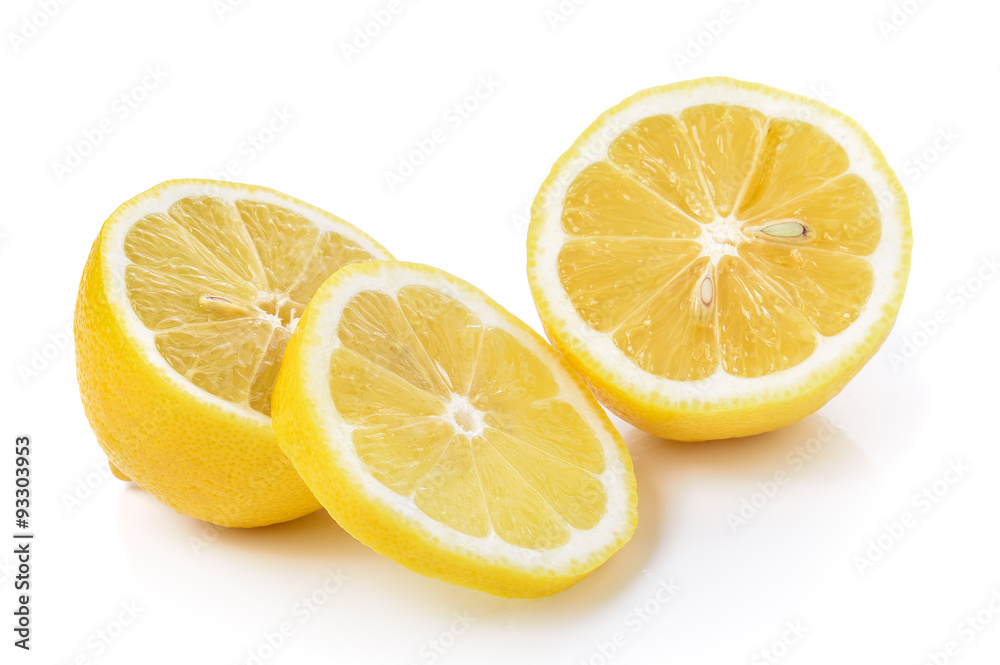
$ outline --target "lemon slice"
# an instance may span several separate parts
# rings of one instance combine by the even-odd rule
[[[105,223],[87,262],[79,292],[75,322],[77,369],[84,409],[116,475],[129,478],[181,513],[226,526],[254,526],[293,519],[320,507],[276,444],[270,423],[271,390],[285,346],[312,293],[331,274],[347,263],[391,258],[375,241],[337,217],[267,188],[200,180],[176,180],[161,184],[123,204]]]
[[[900,306],[909,269],[911,234],[907,201],[898,180],[869,136],[851,119],[819,102],[763,86],[720,77],[657,87],[637,94],[602,115],[555,165],[534,203],[528,241],[528,275],[537,308],[551,339],[612,411],[644,430],[673,439],[698,440],[755,434],[787,425],[818,409],[844,386],[886,338]]]
[[[347,531],[374,549],[419,573],[505,597],[532,597],[555,593],[590,573],[628,540],[636,523],[635,481],[628,452],[606,415],[577,377],[537,334],[475,288],[439,270],[418,264],[374,262],[349,266],[339,271],[316,292],[289,344],[274,391],[274,426],[281,446],[317,498]]]

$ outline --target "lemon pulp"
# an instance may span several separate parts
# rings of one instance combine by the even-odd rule
[[[306,304],[324,279],[345,264],[373,259],[368,252],[335,231],[322,231],[313,222],[286,207],[247,199],[226,200],[212,196],[194,196],[177,200],[165,212],[149,214],[136,221],[125,236],[125,285],[130,304],[144,326],[152,332],[157,350],[172,368],[198,387],[229,402],[246,406],[270,416],[270,397],[280,360],[292,331]]]
[[[821,337],[837,335],[851,325],[871,297],[875,274],[868,259],[880,242],[881,220],[874,194],[862,178],[848,172],[849,160],[844,148],[819,127],[804,121],[770,118],[755,110],[732,104],[702,104],[673,115],[652,115],[633,124],[610,144],[606,159],[590,164],[573,180],[564,198],[561,225],[568,237],[557,257],[559,280],[577,313],[589,327],[608,335],[627,358],[648,373],[680,382],[706,378],[720,370],[738,377],[760,377],[793,367],[812,355]]]
[[[411,500],[426,516],[464,534],[483,538],[493,533],[509,544],[537,550],[556,548],[570,541],[571,529],[592,529],[605,513],[606,492],[597,477],[606,469],[601,444],[574,408],[558,397],[559,388],[550,370],[507,331],[487,325],[459,301],[432,287],[416,285],[403,287],[394,295],[376,291],[360,291],[345,305],[336,333],[341,343],[331,356],[329,378],[332,398],[342,418],[354,428],[350,438],[360,460],[371,475],[394,492]]]

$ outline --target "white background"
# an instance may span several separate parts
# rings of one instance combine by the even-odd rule
[[[12,529],[14,435],[28,433],[34,440],[33,650],[13,649],[11,547],[1,547],[3,663],[244,663],[255,649],[270,663],[603,663],[615,633],[622,632],[610,663],[764,663],[763,648],[782,663],[922,663],[953,640],[959,652],[937,663],[995,664],[1000,654],[1000,578],[1000,450],[996,428],[1000,281],[989,264],[1000,248],[997,195],[999,7],[990,1],[898,2],[897,30],[887,30],[895,8],[891,0],[666,2],[650,0],[594,0],[580,4],[549,2],[405,1],[387,26],[350,60],[342,49],[389,0],[335,3],[247,0],[223,12],[214,0],[65,2],[47,19],[34,0],[6,0],[0,13],[2,108],[0,279],[4,298],[0,533],[7,544]],[[79,403],[67,330],[84,261],[103,220],[123,201],[167,178],[215,176],[235,161],[235,179],[274,187],[334,212],[368,231],[401,259],[431,263],[466,278],[538,328],[525,274],[525,209],[556,158],[601,111],[644,87],[718,73],[819,97],[857,119],[881,146],[909,193],[914,229],[913,269],[898,323],[882,350],[845,390],[818,413],[784,430],[744,440],[683,445],[655,439],[617,421],[635,459],[641,521],[632,541],[591,577],[554,598],[511,602],[418,576],[366,549],[321,512],[285,525],[253,530],[216,530],[165,508],[139,489],[111,479]],[[447,140],[393,191],[384,176],[439,126]],[[444,120],[450,107],[475,92],[481,76],[499,85],[460,126]],[[305,619],[299,603],[339,570],[345,582]],[[68,173],[57,165],[107,118],[100,142]],[[764,505],[735,533],[728,520],[745,499]],[[791,479],[766,503],[755,492],[781,470]],[[287,620],[295,631],[274,651],[265,637]],[[908,512],[914,519],[897,540],[885,531]],[[136,604],[138,619],[118,627],[122,604]],[[704,46],[686,63],[675,58],[699,38]],[[656,599],[661,580],[678,587],[666,603]],[[882,536],[881,559],[861,566],[872,545]],[[803,464],[797,450],[812,441],[818,452]],[[951,463],[968,468],[960,478],[946,474]],[[246,142],[252,134],[265,145],[254,154]],[[986,627],[969,631],[977,611]],[[196,553],[192,538],[212,543]],[[913,498],[928,489],[936,502]]]

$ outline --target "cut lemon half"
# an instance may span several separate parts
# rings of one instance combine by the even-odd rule
[[[558,592],[592,571],[628,541],[636,523],[635,483],[630,457],[620,437],[580,379],[537,334],[474,287],[439,270],[418,264],[374,262],[349,266],[339,271],[316,292],[289,344],[274,391],[274,427],[282,448],[319,501],[348,532],[374,550],[424,575],[506,597],[534,597]]]
[[[761,85],[710,77],[642,91],[603,114],[555,165],[534,203],[527,244],[529,281],[540,316],[551,339],[612,411],[643,430],[678,440],[703,440],[755,434],[787,425],[815,411],[845,386],[887,337],[902,299],[910,262],[911,233],[906,195],[879,149],[855,121],[819,102]]]
[[[129,478],[180,513],[225,526],[257,526],[296,518],[320,507],[278,447],[270,423],[271,390],[285,346],[312,293],[331,274],[348,263],[391,258],[375,241],[338,217],[267,188],[202,180],[167,181],[125,203],[108,219],[93,246],[80,287],[74,324],[78,380],[86,414],[117,477]]]

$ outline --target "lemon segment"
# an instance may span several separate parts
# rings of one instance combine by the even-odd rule
[[[759,112],[745,107],[727,104],[705,104],[684,109],[679,116],[684,125],[683,130],[695,148],[695,158],[688,168],[695,169],[695,162],[699,164],[706,188],[711,196],[712,204],[717,214],[724,217],[732,214],[749,173],[753,170],[758,154],[759,145],[767,124],[767,117]]]
[[[363,543],[420,573],[503,596],[532,597],[556,592],[589,573],[629,539],[635,524],[635,493],[631,462],[619,435],[578,378],[536,334],[476,289],[439,270],[415,264],[374,262],[354,264],[337,272],[314,296],[290,341],[274,392],[274,423],[279,441],[303,478],[334,518]]]

